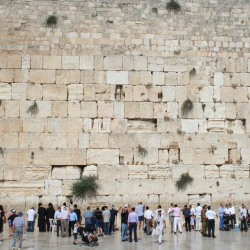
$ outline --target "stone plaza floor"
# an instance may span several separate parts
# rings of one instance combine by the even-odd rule
[[[158,245],[156,236],[154,237],[146,235],[141,229],[138,233],[138,243],[132,242],[122,242],[121,239],[120,231],[117,231],[109,237],[99,237],[99,246],[93,247],[73,245],[73,236],[69,238],[56,237],[56,233],[50,233],[46,232],[42,233],[37,232],[31,233],[25,233],[23,241],[22,249],[37,250],[53,250],[57,249],[62,250],[94,249],[107,250],[121,250],[125,249],[132,250],[149,250],[156,249],[195,250],[206,250],[231,249],[233,250],[238,249],[245,250],[249,249],[250,239],[250,232],[237,232],[233,231],[227,232],[216,230],[216,239],[202,237],[201,233],[193,231],[186,233],[184,230],[182,234],[171,234],[169,229],[165,229],[163,239],[164,241],[162,245]],[[0,233],[0,242],[1,240],[0,249],[3,250],[11,250],[12,239],[8,238],[8,232]],[[76,241],[80,242],[80,235]],[[18,243],[16,243],[16,250],[18,247]]]

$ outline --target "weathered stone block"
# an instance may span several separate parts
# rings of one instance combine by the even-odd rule
[[[52,170],[52,180],[70,180],[79,179],[81,175],[81,168],[72,166],[66,166],[64,167],[54,167]]]
[[[1,69],[0,72],[0,80],[1,82],[12,83],[14,78],[14,70],[12,69]]]
[[[129,119],[138,118],[140,117],[140,104],[137,102],[125,102],[125,118],[131,118]]]
[[[66,102],[58,101],[53,101],[52,104],[52,116],[55,117],[67,117],[68,115],[68,106]]]
[[[149,179],[168,179],[172,178],[172,167],[168,165],[150,165],[148,168],[148,175]]]
[[[87,152],[87,163],[88,165],[97,164],[105,164],[110,165],[115,164],[119,164],[119,150],[117,149],[88,149]]]
[[[61,69],[62,62],[61,61],[61,56],[44,56],[43,59],[43,69]]]
[[[109,137],[109,148],[134,148],[135,146],[135,134],[111,134]]]
[[[93,118],[97,117],[97,103],[95,102],[81,102],[81,117],[88,118]]]
[[[165,83],[165,73],[163,72],[153,72],[153,85],[164,85]]]
[[[3,99],[11,99],[11,93],[12,95],[11,90],[11,85],[7,83],[0,83],[0,97],[1,101]]]
[[[46,180],[45,183],[45,195],[61,195],[62,193],[62,181],[60,180]]]
[[[89,141],[90,148],[100,148],[98,149],[104,148],[108,148],[109,144],[109,135],[107,134],[96,133],[92,133],[90,136],[90,143]]]
[[[31,68],[30,72],[29,81],[31,83],[55,83],[55,70],[33,70]]]
[[[30,55],[22,55],[22,69],[30,69],[31,65],[31,60],[30,62],[31,58]]]
[[[154,116],[153,111],[153,103],[147,102],[141,102],[140,105],[140,117],[144,119],[153,119]]]
[[[68,100],[76,101],[80,101],[83,100],[83,84],[71,84],[73,85],[68,85]]]
[[[22,59],[21,55],[8,55],[8,61],[7,68],[21,68]]]
[[[215,72],[214,77],[214,85],[217,86],[223,86],[224,82],[224,74],[221,72]]]
[[[14,72],[14,82],[21,83],[27,83],[29,79],[29,70],[27,69],[15,69]]]
[[[165,102],[170,102],[175,100],[175,87],[167,86],[163,86],[162,89],[162,96],[163,94],[162,101]]]
[[[12,86],[12,99],[15,100],[26,100],[27,92],[27,84],[25,83],[13,83]]]
[[[146,165],[129,165],[128,168],[128,178],[131,179],[148,179],[148,166]]]
[[[80,61],[79,56],[62,56],[62,69],[79,69],[80,67]]]
[[[147,71],[147,57],[141,56],[135,56],[134,59],[134,70],[143,70]]]
[[[47,85],[43,85],[43,99],[46,100],[58,101],[67,100],[67,86],[63,85],[45,84]]]
[[[103,118],[107,117],[108,118],[112,118],[114,115],[114,106],[112,102],[108,102],[100,101],[98,103],[98,117]]]
[[[42,69],[43,62],[42,61],[42,56],[38,55],[31,55],[31,69]]]
[[[56,73],[56,84],[69,84],[69,70],[57,70]]]
[[[84,167],[82,175],[82,177],[87,176],[96,176],[96,178],[98,173],[97,169],[97,166],[95,165],[90,165],[85,167]]]
[[[107,84],[113,84],[120,85],[129,84],[128,77],[128,71],[107,71]]]
[[[80,69],[89,70],[93,70],[94,66],[94,58],[93,56],[83,55],[85,56],[80,56]]]
[[[135,86],[133,86],[133,101],[137,102],[144,101],[148,100],[148,90],[145,86],[139,85]]]
[[[110,55],[104,58],[104,70],[122,70],[122,56],[120,55]]]

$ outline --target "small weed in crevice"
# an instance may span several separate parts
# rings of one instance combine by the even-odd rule
[[[191,77],[195,75],[196,73],[196,69],[194,67],[191,71],[190,69],[189,76]]]
[[[232,175],[231,173],[231,178],[235,179],[236,177],[234,173]]]
[[[188,174],[190,173],[185,173],[187,174],[182,174],[180,179],[176,182],[176,186],[178,189],[179,190],[184,190],[188,184],[192,182],[193,180],[193,178]]]
[[[234,133],[232,129],[227,129],[227,133],[232,134]]]
[[[34,159],[34,154],[35,156],[34,152],[31,152],[31,159]]]
[[[186,133],[184,132],[180,129],[178,127],[177,132],[177,134],[180,135],[182,135]]]
[[[173,159],[172,162],[172,164],[176,164],[175,165],[179,163],[180,162],[176,159]]]
[[[202,106],[203,112],[204,112],[206,105],[207,104],[202,104]]]
[[[139,143],[138,150],[138,154],[142,157],[144,158],[145,157],[149,154],[148,153],[147,149],[146,149],[142,147],[141,146]]]
[[[182,104],[181,111],[182,111],[182,115],[185,116],[189,114],[193,109],[193,104],[191,100],[189,99],[188,99]]]
[[[217,147],[213,145],[211,145],[211,147],[209,149],[209,153],[215,154],[214,153],[216,149],[217,151]]]
[[[34,103],[27,109],[27,113],[31,113],[31,115],[36,115],[39,111],[38,105],[37,104],[35,100]]]
[[[3,149],[4,148],[0,147],[0,154],[3,158],[4,153]]]
[[[109,24],[113,24],[113,22],[114,21],[110,20],[105,21]]]
[[[0,100],[0,107],[2,104],[2,100]]]
[[[156,8],[152,8],[152,13],[154,13],[158,14],[158,9]]]
[[[180,11],[181,9],[181,5],[177,2],[174,0],[169,0],[171,1],[167,3],[166,8],[167,10],[172,11],[172,10],[175,11]]]
[[[180,55],[181,51],[182,50],[174,50],[174,55]]]
[[[57,17],[53,15],[52,15],[48,17],[46,21],[46,23],[47,27],[51,27],[56,25],[57,23]]]
[[[219,181],[216,181],[216,186],[219,187],[220,185]]]
[[[192,141],[192,137],[191,139],[190,135],[187,139],[188,141]]]

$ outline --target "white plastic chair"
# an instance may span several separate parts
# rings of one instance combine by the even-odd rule
[[[50,228],[53,233],[54,233],[54,229],[56,226],[54,220],[55,219],[49,219],[50,224]]]

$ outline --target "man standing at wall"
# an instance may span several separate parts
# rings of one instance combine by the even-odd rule
[[[138,215],[135,211],[135,209],[133,206],[132,211],[129,215],[128,219],[128,223],[130,238],[129,242],[132,242],[132,232],[134,229],[134,238],[135,242],[139,242],[137,240],[137,225],[139,221]]]
[[[103,213],[102,217],[103,215],[104,229],[104,236],[108,236],[110,235],[109,232],[110,214],[110,212],[107,208],[109,207],[105,206],[104,209]]]
[[[181,213],[181,209],[179,208],[177,204],[176,203],[172,209],[174,218],[174,234],[176,234],[177,230],[177,225],[178,223],[178,227],[181,234],[182,232],[182,228],[180,220]]]
[[[70,208],[69,221],[69,236],[71,236],[71,230],[74,231],[74,227],[75,223],[78,221],[77,214],[72,210],[74,209]]]
[[[26,227],[24,218],[22,218],[23,213],[21,212],[20,211],[17,215],[19,216],[15,218],[13,222],[13,230],[15,234],[14,239],[12,243],[12,249],[14,250],[15,248],[16,240],[18,235],[20,237],[19,240],[19,245],[18,249],[21,250],[22,244],[22,238],[23,232],[25,235],[26,231]]]
[[[241,231],[243,232],[244,230],[247,231],[246,227],[246,223],[247,211],[244,204],[242,204],[242,207],[239,214],[239,218],[241,221]]]
[[[27,228],[27,232],[33,232],[34,230],[34,221],[36,213],[34,209],[34,208],[33,206],[30,210],[29,209],[27,213],[28,217]]]
[[[80,221],[81,223],[81,219],[80,216],[81,218],[81,213],[80,209],[77,208],[77,204],[75,204],[74,207],[74,211],[76,214],[79,222],[81,225]]]
[[[45,227],[46,221],[46,209],[44,208],[42,203],[39,203],[38,216],[38,222],[39,232],[45,232],[46,230],[46,225]]]
[[[112,205],[112,209],[110,211],[110,235],[112,230],[114,234],[115,231],[114,228],[115,230],[115,219],[116,221],[117,211],[114,209],[114,205]]]
[[[219,213],[220,221],[219,226],[219,230],[223,230],[223,220],[224,210],[223,203],[220,203]]]
[[[57,237],[59,237],[59,227],[61,230],[61,236],[62,234],[61,219],[60,221],[61,217],[61,207],[59,206],[57,211],[55,213],[55,219],[57,226]]]
[[[202,210],[201,213],[202,229],[202,234],[205,238],[207,236],[206,232],[207,224],[207,219],[206,215],[207,209],[207,205],[204,205]]]
[[[190,220],[190,210],[187,206],[187,204],[185,204],[184,207],[183,214],[185,218],[186,232],[191,231]]]
[[[136,208],[139,219],[138,228],[138,230],[143,229],[144,223],[144,204],[142,202],[138,202],[138,204],[137,208]]]
[[[207,217],[208,221],[208,236],[206,237],[211,237],[211,230],[212,232],[212,238],[216,238],[214,234],[215,224],[215,219],[214,221],[215,215],[218,219],[218,214],[217,216],[215,212],[211,210],[211,206],[208,206],[208,210],[205,215]]]
[[[14,219],[19,216],[17,215],[16,214],[16,210],[14,209],[12,209],[12,215],[9,216],[8,221],[10,221],[11,225],[11,234],[13,239],[14,239],[13,230],[14,230],[13,223]],[[19,235],[18,237],[18,242],[19,240]]]
[[[196,209],[195,207],[196,222],[196,227],[195,231],[199,231],[197,230],[201,231],[201,214],[202,206],[201,208],[200,203],[198,203]]]
[[[126,241],[127,231],[128,217],[129,213],[128,212],[127,205],[126,203],[123,210],[122,208],[121,219],[121,231],[122,241]]]
[[[153,213],[149,208],[147,205],[146,210],[144,214],[144,217],[146,221],[147,236],[148,235],[150,235],[151,234],[152,220],[154,218],[154,214]]]
[[[235,208],[237,208],[236,204],[234,202],[234,206],[233,207],[231,203],[229,203],[229,207],[230,217],[231,223],[231,227],[234,228],[234,226],[236,223]]]
[[[85,219],[85,226],[89,225],[90,223],[91,225],[92,212],[90,211],[90,207],[88,206],[86,211],[84,212],[83,216]]]
[[[69,212],[68,212],[66,207],[64,207],[61,213],[61,221],[62,233],[62,237],[65,237],[65,233],[66,231],[66,236],[69,237],[69,225],[68,221],[69,217]]]
[[[173,233],[174,227],[174,218],[172,208],[174,208],[174,203],[171,203],[171,207],[168,209],[169,219],[171,226],[171,233]]]

